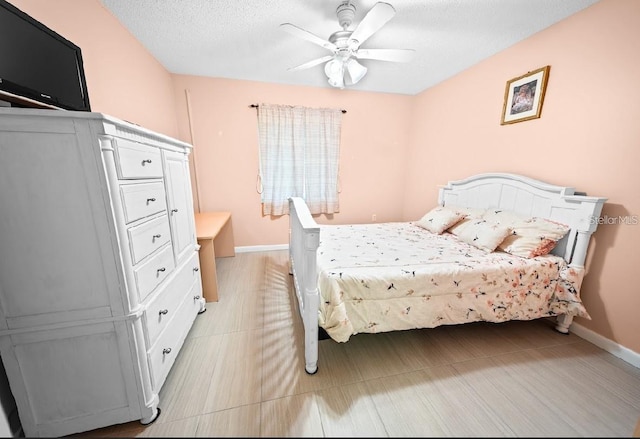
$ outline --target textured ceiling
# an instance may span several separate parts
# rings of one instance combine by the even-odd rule
[[[278,25],[289,22],[324,39],[340,28],[335,10],[343,0],[100,0],[103,4],[170,73],[212,77],[240,79],[294,85],[329,87],[322,64],[305,70],[291,71],[287,69],[330,54],[328,50],[283,31]],[[377,32],[362,44],[361,48],[384,48],[415,49],[413,61],[404,64],[373,60],[360,61],[370,70],[359,83],[348,88],[359,90],[414,95],[447,79],[502,50],[597,2],[599,0],[387,0],[396,10],[396,15]],[[352,0],[357,9],[352,30],[378,0]]]

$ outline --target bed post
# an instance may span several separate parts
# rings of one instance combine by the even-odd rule
[[[290,259],[289,272],[293,275],[295,293],[297,297],[304,328],[305,369],[308,374],[313,374],[317,373],[318,349],[318,328],[319,294],[317,283],[317,251],[319,244],[319,228],[313,219],[304,201],[300,198],[292,197],[289,201],[290,213],[290,241],[289,245]]]
[[[304,270],[305,275],[303,288],[304,302],[303,319],[305,339],[305,369],[307,373],[314,374],[317,372],[318,350],[318,323],[319,301],[319,293],[317,285],[317,270],[316,260],[317,250],[319,243],[319,232],[305,232],[304,243],[305,243]]]
[[[580,225],[576,227],[573,242],[569,242],[566,249],[564,259],[569,262],[569,267],[580,269],[585,269],[586,256],[592,234],[597,228],[598,222],[603,206],[607,199],[602,197],[592,197],[577,195],[565,196],[565,199],[570,202],[580,202],[580,207],[578,221]],[[569,328],[573,320],[573,316],[567,315],[558,315],[556,319],[556,324],[555,329],[559,332],[565,334],[569,334]]]

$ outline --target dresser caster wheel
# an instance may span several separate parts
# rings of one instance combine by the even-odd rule
[[[148,422],[142,422],[142,420],[139,422],[143,425],[149,425],[153,423],[157,420],[161,413],[161,410],[158,406],[155,416]]]

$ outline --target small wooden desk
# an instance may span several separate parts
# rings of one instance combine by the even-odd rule
[[[195,214],[196,237],[200,246],[199,254],[203,291],[203,296],[206,302],[218,302],[218,288],[216,266],[216,257],[228,257],[235,256],[235,250],[231,218],[231,212],[203,212]]]

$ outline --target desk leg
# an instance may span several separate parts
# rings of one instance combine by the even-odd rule
[[[206,302],[218,302],[218,289],[216,265],[215,258],[214,243],[212,239],[199,239],[198,243],[201,247],[199,251],[203,292],[203,296]]]
[[[233,233],[232,222],[230,217],[220,230],[218,234],[215,239],[215,243],[216,253],[217,257],[231,257],[235,256],[235,247]]]

